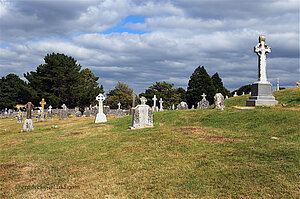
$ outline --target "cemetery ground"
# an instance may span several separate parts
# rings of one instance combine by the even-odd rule
[[[292,88],[273,93],[280,104],[273,107],[263,107],[247,110],[236,109],[230,106],[244,106],[249,95],[241,96],[227,99],[225,111],[210,109],[204,109],[167,111],[154,113],[154,127],[136,130],[127,130],[131,123],[131,116],[116,119],[109,117],[107,123],[94,124],[94,117],[80,118],[73,117],[66,120],[49,120],[44,122],[34,123],[34,132],[20,132],[23,124],[17,124],[15,119],[0,119],[0,198],[7,198],[122,198],[258,198],[299,198],[300,187],[299,170],[300,88]],[[56,124],[59,128],[50,128]]]

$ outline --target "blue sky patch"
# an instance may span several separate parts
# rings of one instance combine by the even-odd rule
[[[136,30],[130,29],[125,27],[126,24],[129,23],[134,23],[132,24],[141,23],[145,23],[145,18],[142,16],[134,15],[130,15],[121,21],[123,22],[119,24],[114,27],[100,33],[106,34],[115,33],[120,33],[127,32],[133,34],[142,34],[147,33],[150,31]]]

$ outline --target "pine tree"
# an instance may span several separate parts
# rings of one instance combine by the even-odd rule
[[[202,96],[201,96],[204,92],[207,96],[206,98],[211,104],[213,103],[213,99],[216,92],[216,90],[211,79],[209,75],[206,71],[204,67],[205,66],[200,66],[195,69],[195,70],[189,80],[188,85],[186,97],[189,107],[192,107],[192,104],[196,106],[198,102],[202,100]]]
[[[108,97],[106,101],[106,104],[110,106],[110,108],[114,109],[118,108],[118,105],[116,105],[120,102],[121,103],[121,107],[126,109],[130,109],[132,105],[132,96],[133,90],[126,85],[125,83],[119,82],[118,82],[114,89],[109,91],[109,92],[107,95]]]
[[[230,95],[230,91],[227,90],[223,85],[222,79],[220,78],[218,73],[216,72],[211,78],[213,83],[216,90],[216,93],[221,93],[225,98],[226,94],[228,96]]]
[[[79,106],[81,107],[88,106],[93,103],[94,103],[94,99],[100,92],[103,93],[103,87],[98,87],[98,83],[96,82],[99,78],[94,76],[94,75],[90,70],[86,69],[81,71],[81,65],[77,64],[77,61],[72,57],[67,56],[63,54],[58,54],[53,53],[51,54],[47,54],[44,59],[45,63],[38,66],[36,70],[26,74],[23,74],[28,81],[30,87],[37,91],[39,98],[45,98],[48,105],[50,104],[54,107],[59,107],[63,104],[72,107]]]

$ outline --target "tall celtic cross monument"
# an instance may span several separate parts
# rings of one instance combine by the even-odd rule
[[[251,89],[251,95],[247,101],[246,104],[248,106],[272,105],[274,105],[278,103],[273,95],[273,88],[271,83],[267,81],[266,60],[266,58],[267,54],[271,52],[271,48],[265,43],[266,39],[263,35],[259,36],[259,43],[254,47],[254,51],[258,56],[258,81],[253,83]]]
[[[95,119],[95,123],[100,123],[105,122],[107,121],[106,116],[103,112],[103,101],[105,100],[105,96],[104,95],[100,93],[96,98],[96,99],[99,103],[99,109]]]

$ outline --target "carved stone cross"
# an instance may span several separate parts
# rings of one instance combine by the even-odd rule
[[[42,115],[42,119],[44,116],[44,106],[46,103],[43,97],[42,100],[40,103],[42,107],[41,109]]]
[[[51,112],[52,111],[52,107],[51,104],[48,108],[48,112]]]
[[[163,111],[163,106],[162,105],[163,101],[161,97],[159,102],[160,104],[160,111]]]
[[[99,103],[99,112],[97,113],[103,113],[103,101],[105,100],[105,96],[104,95],[100,93],[96,98],[96,99]]]
[[[261,36],[263,35],[259,36],[259,42],[254,48],[254,52],[259,56],[258,67],[258,81],[262,83],[270,83],[267,81],[266,64],[266,55],[271,52],[271,48],[265,43],[266,39],[265,36]]]
[[[121,103],[120,102],[116,105],[118,105],[118,109],[122,108],[121,107]]]
[[[153,98],[152,97],[153,103],[153,107],[156,107],[156,101],[157,99],[155,94]]]
[[[61,107],[64,109],[62,110],[67,110],[67,107],[64,103]]]
[[[140,100],[141,100],[141,104],[144,105],[146,104],[147,100],[145,97],[141,97]]]
[[[202,99],[207,99],[205,97],[207,96],[204,92],[201,96],[204,98]]]

